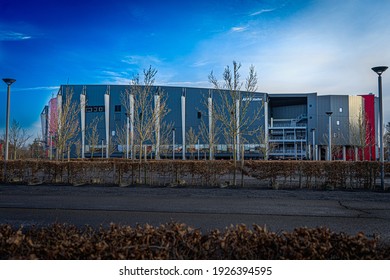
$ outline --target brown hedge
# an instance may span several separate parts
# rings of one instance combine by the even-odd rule
[[[150,225],[137,225],[136,227],[112,225],[108,228],[95,229],[88,227],[78,228],[72,225],[64,225],[56,224],[46,227],[25,229],[21,228],[15,229],[8,225],[0,225],[0,259],[43,259],[47,260],[56,259],[135,259],[139,260],[176,259],[264,259],[269,260],[292,259],[300,260],[305,259],[390,259],[390,246],[386,245],[379,246],[379,239],[375,238],[369,239],[362,233],[353,236],[342,233],[335,233],[326,228],[298,228],[291,232],[284,232],[277,234],[255,225],[251,229],[243,225],[232,226],[224,231],[213,230],[204,235],[200,230],[191,228],[179,223],[170,223],[154,227]]]
[[[45,184],[100,184],[125,186],[139,184],[160,186],[165,185],[222,186],[232,185],[280,188],[354,189],[375,189],[379,180],[380,168],[379,162],[371,162],[365,161],[355,162],[335,161],[331,162],[321,161],[260,161],[250,160],[236,166],[232,161],[221,160],[217,161],[195,160],[178,161],[164,160],[141,162],[121,159],[101,160],[93,160],[51,161],[23,160],[9,161],[5,164],[0,164],[0,183]],[[385,163],[385,176],[390,175],[390,163]]]

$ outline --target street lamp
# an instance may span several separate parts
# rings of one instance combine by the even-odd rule
[[[331,115],[334,113],[330,111],[327,111],[326,113],[328,116],[329,121],[328,128],[329,129],[328,136],[328,160],[331,161],[332,159],[332,151],[331,153],[332,146],[331,146],[332,144],[331,137],[332,139],[331,134]]]
[[[6,117],[6,136],[5,157],[5,161],[9,160],[8,159],[9,140],[9,127],[10,109],[10,86],[17,80],[10,78],[4,78],[3,80],[7,85],[7,98]]]
[[[381,76],[384,71],[389,67],[385,66],[377,66],[377,67],[370,68],[378,74],[378,85],[379,105],[379,123],[380,121],[379,128],[380,132],[379,130],[380,138],[379,136],[380,154],[381,175],[381,187],[384,191],[385,188],[384,183],[384,159],[383,138],[383,112],[382,91],[382,78]]]

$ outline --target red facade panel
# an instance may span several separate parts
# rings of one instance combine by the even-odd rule
[[[367,160],[376,160],[376,151],[375,146],[376,142],[375,111],[375,95],[371,94],[367,94],[369,95],[362,95],[362,97],[364,101],[364,113],[366,129],[366,144],[364,150],[364,159]]]

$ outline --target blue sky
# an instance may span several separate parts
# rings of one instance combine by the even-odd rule
[[[210,87],[207,77],[212,69],[219,77],[224,67],[234,60],[241,62],[243,78],[251,64],[255,66],[259,79],[258,90],[266,92],[317,92],[321,94],[350,94],[377,93],[377,76],[370,68],[379,65],[390,65],[390,0],[327,0],[319,1],[267,0],[263,1],[235,0],[214,1],[210,0],[186,1],[91,1],[75,0],[44,1],[0,0],[0,78],[9,77],[17,79],[11,90],[11,118],[18,121],[36,136],[40,129],[39,114],[52,95],[56,95],[59,84],[127,84],[134,75],[150,65],[158,70],[156,84],[165,85]],[[390,121],[390,111],[386,109],[386,104],[390,104],[390,71],[383,75],[385,122]],[[0,131],[4,130],[5,122],[6,84],[2,83],[0,87]]]

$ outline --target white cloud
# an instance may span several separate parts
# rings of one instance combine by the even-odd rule
[[[40,86],[38,87],[24,88],[20,88],[16,87],[12,90],[14,91],[39,91],[54,90],[58,90],[59,88],[59,86]]]
[[[135,65],[141,67],[141,68],[146,66],[147,67],[150,65],[154,66],[162,63],[161,59],[158,58],[158,57],[150,55],[143,56],[137,55],[128,55],[130,56],[126,56],[122,61],[123,62],[131,65]]]
[[[0,41],[12,41],[27,40],[32,38],[32,36],[29,36],[29,35],[17,32],[4,30],[0,30]]]
[[[261,14],[271,12],[275,10],[276,9],[264,9],[260,10],[250,14],[250,16],[254,16],[261,15]]]
[[[123,71],[122,72],[118,72],[107,70],[103,70],[101,73],[102,80],[101,83],[106,84],[130,84],[131,80],[132,77],[129,76],[127,72]]]
[[[189,65],[198,68],[196,73],[190,77],[194,79],[194,84],[205,79],[212,69],[217,76],[222,74],[224,66],[230,64],[234,59],[242,63],[241,76],[244,80],[248,68],[252,63],[257,70],[259,83],[258,90],[268,92],[317,92],[321,95],[330,94],[343,94],[358,95],[372,92],[377,95],[377,85],[376,74],[372,72],[371,67],[384,64],[390,66],[390,53],[386,48],[390,43],[390,18],[386,14],[390,7],[390,2],[384,5],[362,1],[349,1],[337,2],[337,5],[325,1],[303,6],[288,17],[272,21],[272,25],[254,19],[245,24],[237,25],[227,32],[221,33],[199,43],[193,53],[189,55]],[[390,101],[390,71],[383,74],[384,104]],[[261,10],[250,14],[254,16],[270,11]],[[390,111],[385,111],[385,120],[390,121]],[[185,81],[189,78],[177,78]],[[238,32],[243,30],[246,26],[245,32]],[[211,85],[205,82],[206,87]]]
[[[210,87],[210,83],[207,81],[173,81],[169,82],[164,82],[160,84],[162,85],[171,86],[175,86],[192,87],[203,87],[207,88]]]
[[[233,32],[242,32],[246,30],[248,28],[244,26],[235,26],[237,27],[232,27],[231,30]]]
[[[212,62],[209,60],[201,59],[197,61],[196,61],[190,65],[193,67],[202,67],[210,64]]]

